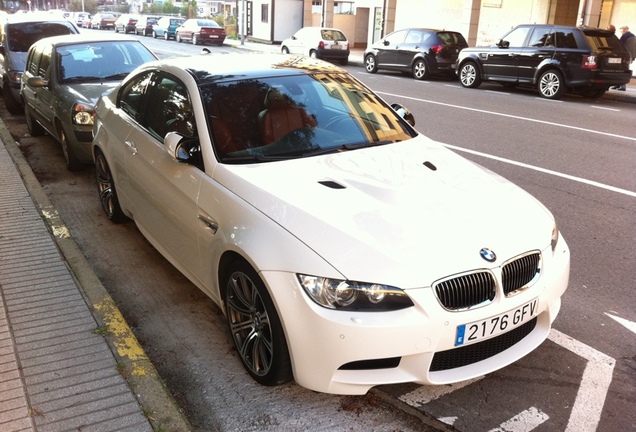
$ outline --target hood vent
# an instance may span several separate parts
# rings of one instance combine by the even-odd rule
[[[428,161],[427,161],[422,164],[431,170],[436,172],[437,168],[432,162]]]

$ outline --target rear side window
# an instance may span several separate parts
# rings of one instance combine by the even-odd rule
[[[39,22],[34,23],[18,23],[9,25],[7,33],[7,46],[10,51],[17,52],[27,52],[31,45],[39,40],[47,37],[77,33],[71,23]]]
[[[564,29],[560,29],[555,33],[556,37],[556,44],[557,48],[577,49],[578,47],[573,28],[572,30]]]
[[[555,38],[551,28],[537,27],[533,31],[528,44],[529,47],[555,47]]]

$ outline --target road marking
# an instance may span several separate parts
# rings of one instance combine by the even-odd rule
[[[508,92],[497,91],[493,90],[485,90],[485,92],[498,95],[504,95],[508,96],[512,94]]]
[[[419,407],[452,392],[472,384],[484,378],[483,376],[477,378],[447,385],[433,386],[421,386],[413,391],[410,392],[403,395],[398,398],[400,401],[404,402],[413,407]]]
[[[636,333],[636,323],[626,320],[626,319],[615,316],[608,313],[606,313],[606,315],[613,319],[634,333]]]
[[[613,372],[616,360],[583,343],[572,338],[552,328],[548,338],[552,341],[574,353],[588,360],[565,432],[596,432],[601,417],[603,406],[612,380]]]
[[[611,108],[598,106],[594,105],[590,105],[591,108],[606,110],[611,111],[618,112],[622,111],[619,109]]]
[[[623,189],[578,177],[554,171],[539,167],[484,153],[448,144],[442,144],[446,147],[454,150],[468,153],[494,160],[529,169],[559,177],[596,187],[615,192],[632,197],[636,197],[636,192]]]
[[[606,136],[633,141],[636,141],[636,137],[632,137],[590,129],[573,126],[542,120],[535,119],[502,113],[467,107],[418,98],[401,95],[386,92],[376,91],[374,93],[400,98],[438,105],[465,110],[477,112],[531,122],[543,124],[575,130],[588,133]],[[548,101],[546,98],[538,98],[536,99]]]
[[[534,407],[532,407],[527,410],[519,414],[507,421],[503,423],[498,427],[490,430],[489,432],[528,432],[534,429],[549,419],[549,416],[541,411]]]

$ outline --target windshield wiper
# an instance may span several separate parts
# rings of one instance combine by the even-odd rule
[[[62,83],[70,83],[88,81],[94,81],[102,79],[100,77],[90,76],[75,76],[77,77],[72,77],[63,79]]]
[[[102,79],[106,80],[120,80],[126,77],[130,73],[126,72],[121,72],[119,73],[107,76]]]
[[[385,141],[369,142],[364,142],[349,144],[344,144],[340,146],[326,148],[322,148],[317,150],[309,151],[302,154],[303,157],[306,157],[347,151],[355,150],[363,148],[379,146],[394,143],[390,140],[383,140]]]

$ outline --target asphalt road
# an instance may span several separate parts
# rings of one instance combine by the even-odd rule
[[[50,137],[32,138],[27,135],[23,118],[11,116],[2,107],[0,113],[61,216],[178,401],[198,430],[334,430],[361,431],[426,430],[427,425],[463,431],[636,431],[636,297],[632,292],[635,282],[636,222],[636,106],[603,99],[592,101],[570,96],[560,101],[541,100],[533,92],[485,84],[475,90],[462,89],[457,82],[437,80],[419,82],[399,74],[367,74],[362,68],[347,68],[389,102],[405,104],[414,114],[418,131],[447,144],[458,153],[510,179],[534,195],[554,213],[572,252],[571,282],[549,340],[530,355],[503,370],[474,381],[453,386],[425,387],[414,385],[384,386],[365,397],[344,397],[314,393],[292,384],[270,389],[256,385],[244,371],[232,348],[220,310],[164,260],[144,239],[133,224],[114,226],[104,217],[98,201],[92,169],[73,174],[65,170],[60,149]],[[200,52],[200,47],[144,38],[144,42],[162,57]]]

